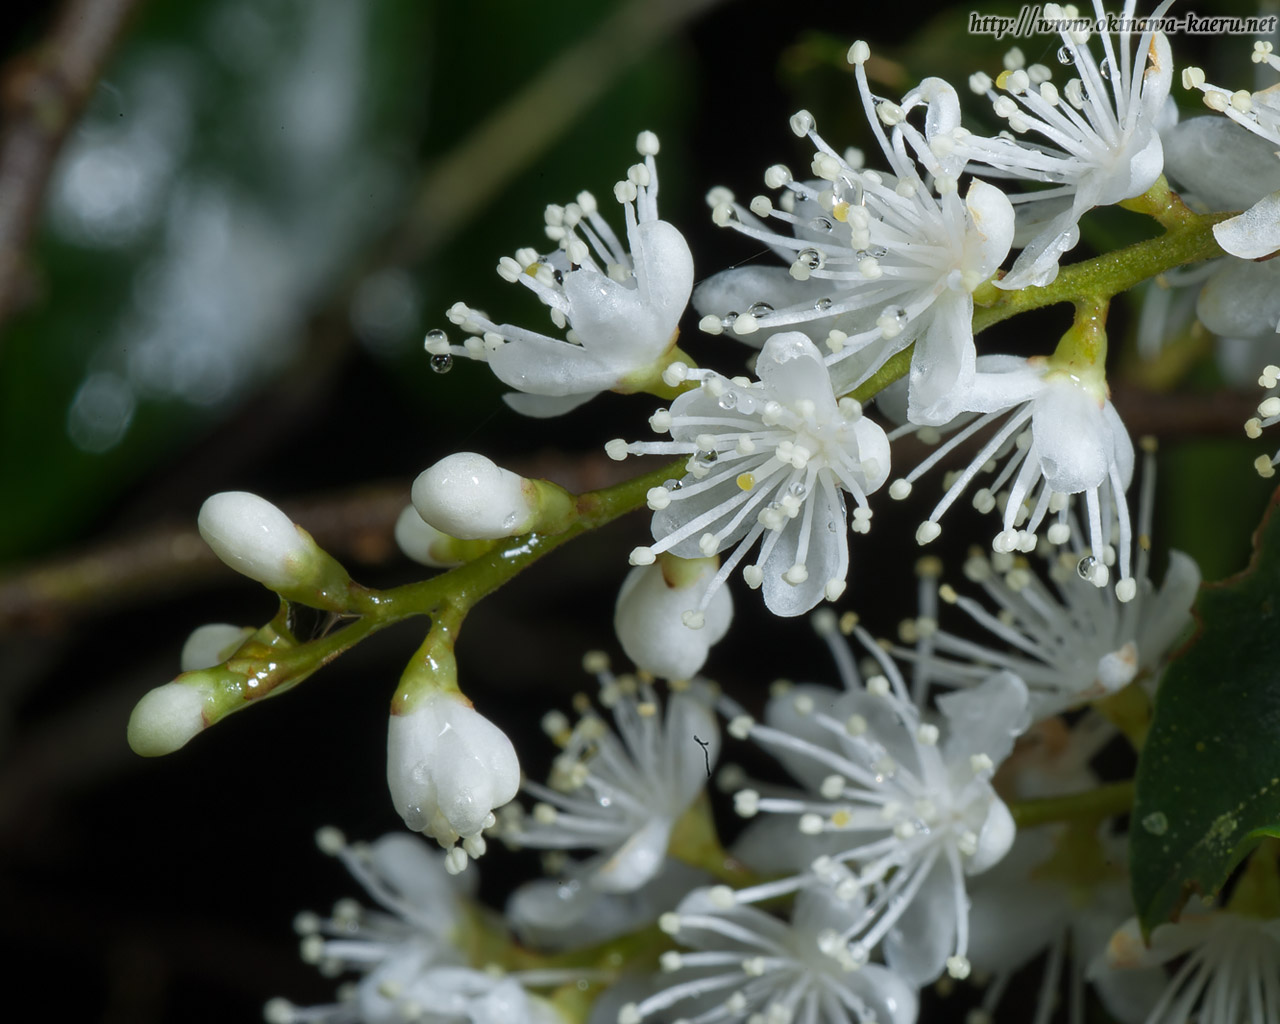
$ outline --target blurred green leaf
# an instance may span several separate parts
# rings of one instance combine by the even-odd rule
[[[1195,609],[1200,631],[1167,669],[1157,695],[1154,719],[1139,761],[1131,838],[1132,891],[1142,925],[1147,931],[1174,916],[1190,893],[1213,894],[1224,884],[1234,867],[1262,835],[1280,835],[1280,520],[1278,491],[1255,537],[1255,553],[1247,570],[1227,581],[1203,586]]]

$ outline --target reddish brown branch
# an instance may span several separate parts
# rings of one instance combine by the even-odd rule
[[[36,47],[12,60],[0,73],[0,106],[3,110],[4,127],[0,145],[0,323],[32,299],[36,289],[26,253],[41,212],[52,169],[68,133],[80,115],[123,28],[139,0],[71,0],[61,10],[47,38]]]

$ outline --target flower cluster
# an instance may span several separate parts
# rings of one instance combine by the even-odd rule
[[[447,573],[381,593],[360,585],[277,507],[245,491],[214,495],[200,512],[200,532],[222,561],[281,596],[281,613],[262,629],[207,625],[190,639],[181,676],[138,702],[128,733],[139,754],[167,754],[254,698],[283,691],[382,626],[421,616],[430,622],[392,697],[387,738],[387,789],[405,825],[445,847],[438,856],[404,835],[354,847],[330,830],[321,837],[383,909],[341,903],[330,918],[300,917],[304,956],[329,973],[355,974],[332,1006],[269,1005],[271,1022],[817,1024],[912,1024],[926,985],[988,982],[972,1021],[1001,1017],[1012,977],[1043,959],[1035,1021],[1048,1022],[1066,977],[1070,1020],[1084,1019],[1087,985],[1123,1021],[1280,1024],[1280,857],[1260,845],[1220,906],[1153,930],[1148,946],[1130,925],[1129,838],[1109,821],[1134,809],[1130,784],[1105,785],[1111,763],[1131,765],[1161,721],[1161,677],[1190,626],[1201,570],[1180,551],[1152,559],[1155,441],[1144,438],[1135,516],[1130,499],[1138,456],[1108,380],[1108,307],[1116,294],[1152,278],[1135,351],[1178,363],[1174,333],[1218,334],[1220,365],[1264,366],[1258,384],[1280,390],[1274,347],[1280,319],[1280,109],[1273,87],[1229,92],[1188,67],[1181,78],[1215,113],[1180,121],[1171,99],[1173,50],[1156,22],[1137,20],[1134,0],[1112,17],[1094,0],[1090,19],[1073,6],[1043,5],[1065,82],[1014,47],[998,72],[974,71],[967,94],[932,76],[893,99],[872,90],[885,77],[865,41],[846,55],[873,152],[837,148],[803,109],[789,121],[808,166],[768,165],[764,193],[741,202],[724,186],[706,193],[712,222],[778,258],[697,277],[686,236],[658,213],[657,136],[639,133],[637,161],[613,189],[626,229],[617,233],[590,192],[544,211],[551,252],[520,249],[497,269],[548,307],[554,335],[500,322],[459,301],[446,314],[464,341],[431,330],[424,345],[438,370],[457,357],[487,363],[519,414],[564,415],[605,392],[643,396],[655,439],[605,442],[610,460],[659,459],[642,476],[578,495],[473,452],[444,453],[416,478],[395,534],[409,558]],[[499,712],[490,721],[459,688],[454,642],[473,605],[551,549],[643,505],[651,515],[612,605],[616,641],[636,670],[617,674],[600,651],[584,659],[599,691],[541,719],[557,749],[545,784],[524,773]],[[839,670],[839,686],[778,682],[767,700],[735,678],[718,685],[701,676],[733,625],[738,581],[759,592],[772,624],[737,651],[774,655],[792,618],[810,613]],[[850,570],[868,533],[902,513],[920,596],[896,643],[876,639],[856,614],[817,606],[852,599],[876,615],[893,588]],[[1167,232],[1087,265],[1063,266],[1095,206],[1151,215]],[[496,837],[544,874],[510,886],[503,916],[486,912],[456,878]],[[1030,331],[1008,352],[981,332],[1017,312],[1070,302],[1075,318],[1048,344]],[[772,779],[721,766],[741,833],[722,844],[707,784],[731,740]],[[973,542],[955,585],[943,582],[951,552],[917,554],[944,535]],[[1280,421],[1280,394],[1267,395],[1245,427],[1251,439]],[[297,605],[328,613],[318,641],[295,635]],[[1280,61],[1261,41],[1252,58],[1268,74]],[[989,524],[968,537],[962,498]],[[1152,835],[1168,828],[1163,812],[1137,823]],[[1266,477],[1280,458],[1257,459]]]

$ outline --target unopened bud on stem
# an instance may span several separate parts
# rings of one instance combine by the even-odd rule
[[[505,734],[472,707],[471,702],[458,690],[451,642],[445,630],[435,629],[408,667],[393,700],[388,733],[388,783],[394,806],[410,829],[422,832],[447,848],[462,840],[462,850],[452,850],[446,867],[455,874],[466,866],[465,852],[477,857],[484,848],[479,834],[494,823],[493,811],[513,799],[520,785],[520,770],[514,748]]]
[[[318,546],[307,532],[293,523],[281,510],[261,497],[248,492],[222,492],[207,498],[199,513],[198,526],[201,535],[218,557],[233,569],[290,599],[316,607],[346,610],[350,580],[342,566]]]
[[[498,539],[515,536],[535,530],[558,532],[568,526],[574,498],[561,488],[548,482],[523,478],[476,453],[461,452],[445,457],[417,477],[412,488],[413,504],[424,521],[447,535],[464,540]]]
[[[462,540],[444,533],[424,521],[414,506],[410,503],[402,512],[397,521],[394,532],[397,544],[405,555],[419,564],[434,568],[450,568],[468,562],[494,547],[491,541]]]

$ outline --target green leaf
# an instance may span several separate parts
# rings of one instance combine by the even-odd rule
[[[1158,693],[1154,719],[1139,762],[1131,839],[1132,892],[1142,925],[1148,931],[1173,916],[1191,893],[1215,894],[1245,854],[1265,835],[1280,836],[1280,515],[1276,515],[1280,494],[1277,490],[1254,538],[1254,551],[1249,568],[1231,579],[1202,587],[1195,611],[1200,629],[1169,666]]]

